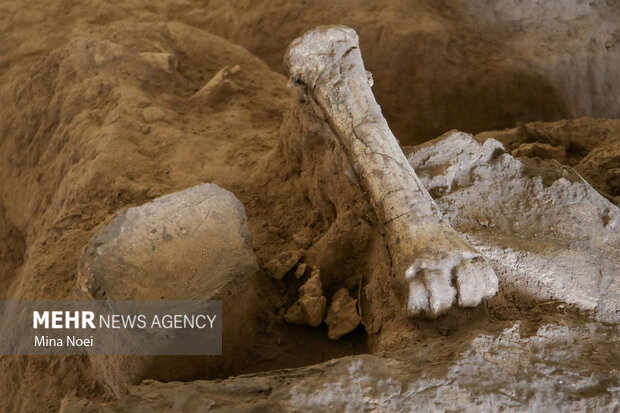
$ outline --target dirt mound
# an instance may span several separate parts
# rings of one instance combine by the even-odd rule
[[[359,299],[370,303],[363,314],[368,333],[385,346],[385,335],[396,330],[400,339],[409,338],[400,349],[341,358],[308,367],[232,378],[222,381],[195,381],[191,383],[163,383],[150,380],[128,388],[128,394],[109,404],[70,396],[63,401],[63,411],[113,412],[137,409],[160,412],[170,411],[170,405],[193,409],[206,406],[215,410],[264,410],[355,411],[369,409],[400,411],[414,405],[423,409],[496,409],[515,411],[549,408],[614,410],[617,406],[618,356],[617,328],[596,322],[581,312],[591,310],[596,317],[616,324],[619,318],[617,276],[620,263],[618,256],[620,211],[571,170],[552,161],[517,160],[505,152],[499,142],[490,138],[480,145],[471,135],[456,132],[407,151],[410,160],[452,224],[485,255],[500,278],[500,293],[480,307],[470,310],[455,309],[437,320],[398,320],[400,310],[390,301],[383,309],[372,308],[373,293],[385,279],[378,265],[384,257],[368,249],[368,263],[358,260],[360,273],[368,272]],[[376,316],[390,310],[398,323],[389,324]],[[329,229],[315,245],[320,245],[323,239],[333,240],[337,232]],[[371,330],[375,324],[383,321],[380,332]],[[329,279],[332,285],[343,280]],[[337,217],[332,226],[339,226]]]
[[[373,73],[375,81],[374,91],[395,134],[403,144],[417,144],[453,129],[475,132],[512,127],[518,121],[548,121],[581,116],[614,117],[620,113],[620,74],[614,69],[620,65],[619,31],[616,23],[620,17],[620,9],[616,2],[583,2],[574,0],[552,5],[536,0],[507,5],[493,1],[462,0],[454,2],[395,1],[367,2],[356,0],[301,3],[269,2],[259,5],[243,0],[217,0],[211,2],[206,10],[195,10],[190,6],[178,12],[175,17],[241,44],[269,63],[274,70],[281,72],[283,52],[287,44],[302,33],[318,25],[344,24],[358,31],[367,69]]]
[[[144,203],[156,197],[208,181],[233,191],[245,204],[255,251],[262,263],[293,242],[293,235],[311,219],[303,196],[292,189],[280,158],[261,160],[277,146],[277,134],[285,108],[290,105],[285,78],[272,72],[260,59],[221,38],[179,23],[159,24],[143,23],[128,27],[122,23],[90,28],[61,46],[47,51],[44,59],[15,58],[2,72],[1,100],[6,103],[0,116],[0,164],[1,224],[3,240],[3,299],[51,299],[76,298],[77,260],[88,239],[120,209]],[[16,397],[1,397],[0,410],[56,411],[58,399],[70,389],[77,389],[80,394],[102,395],[108,392],[100,377],[93,376],[87,359],[66,357],[53,358],[2,357],[2,388]],[[262,319],[260,328],[271,330],[270,338],[254,348],[255,367],[239,362],[220,374],[226,375],[262,369],[281,363],[282,367],[316,362],[340,355],[364,351],[364,336],[356,336],[350,341],[331,343],[325,335],[299,326],[283,331],[273,320],[283,298],[269,289],[279,288],[269,283],[257,295],[278,298],[270,304],[277,307]],[[227,82],[235,82],[235,93],[208,99],[195,94],[216,76],[224,67],[240,67]],[[147,377],[192,379],[185,371],[151,371]],[[308,351],[280,353],[281,343],[294,346],[303,341]],[[214,372],[198,372],[198,378]]]
[[[128,28],[141,22],[179,21],[219,35],[245,47],[268,63],[273,70],[283,74],[282,56],[287,44],[302,33],[318,25],[345,24],[359,32],[367,67],[375,76],[375,93],[394,132],[403,144],[418,144],[454,129],[475,132],[513,127],[518,122],[547,121],[586,116],[612,118],[620,114],[620,73],[615,69],[620,63],[619,31],[616,23],[620,18],[620,9],[616,1],[564,1],[561,6],[538,0],[531,0],[507,5],[490,0],[437,1],[433,2],[388,0],[377,2],[365,2],[360,0],[299,2],[276,1],[256,3],[245,0],[215,0],[206,5],[199,0],[171,0],[155,4],[139,1],[121,4],[100,0],[92,0],[76,3],[48,2],[43,13],[38,0],[1,4],[0,29],[4,39],[0,61],[0,72],[23,60],[32,63],[73,37],[119,21]]]

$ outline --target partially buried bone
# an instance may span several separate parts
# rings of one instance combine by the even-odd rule
[[[465,241],[446,223],[442,222],[442,214],[408,162],[382,114],[371,90],[370,78],[364,67],[355,31],[345,26],[327,26],[314,29],[293,41],[288,47],[285,59],[292,81],[302,87],[304,94],[318,105],[332,128],[356,173],[363,190],[367,193],[377,216],[385,231],[394,274],[409,288],[407,308],[410,315],[425,314],[432,318],[445,312],[455,303],[461,306],[474,306],[498,291],[498,281],[494,272],[478,252]]]

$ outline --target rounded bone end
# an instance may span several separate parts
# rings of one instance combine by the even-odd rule
[[[328,66],[340,60],[350,49],[359,47],[358,35],[353,29],[342,25],[332,25],[330,26],[320,26],[307,32],[290,43],[284,55],[284,63],[293,81],[301,82],[313,86],[320,73]]]

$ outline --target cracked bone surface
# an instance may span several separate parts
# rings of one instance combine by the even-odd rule
[[[368,197],[385,232],[394,274],[408,289],[408,314],[413,316],[423,314],[429,317],[435,317],[445,312],[455,304],[462,306],[475,306],[485,298],[494,295],[498,288],[497,276],[481,255],[442,219],[442,213],[414,172],[384,118],[371,90],[370,78],[364,67],[356,33],[353,29],[343,26],[326,26],[311,30],[291,43],[284,57],[292,81],[301,87],[306,99],[311,99],[316,103],[335,134]]]

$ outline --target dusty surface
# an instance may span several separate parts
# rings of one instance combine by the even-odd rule
[[[480,145],[471,135],[455,132],[416,148],[407,149],[409,159],[454,226],[483,252],[500,277],[500,293],[482,308],[467,312],[455,311],[437,320],[417,323],[418,339],[397,350],[342,358],[306,368],[292,369],[209,382],[171,383],[148,382],[129,388],[129,393],[116,402],[100,404],[70,396],[63,401],[63,412],[170,411],[185,409],[204,411],[254,411],[258,409],[273,411],[357,411],[367,409],[401,411],[412,406],[429,411],[461,410],[465,411],[496,410],[516,411],[550,409],[559,411],[586,409],[614,412],[618,407],[620,369],[617,325],[605,325],[589,318],[583,312],[613,324],[619,321],[618,256],[620,211],[569,168],[553,162],[518,160],[506,153],[498,141],[489,139]],[[339,305],[344,289],[334,295],[332,305]],[[407,326],[401,325],[400,332],[405,335]],[[591,216],[575,218],[585,212]]]
[[[179,21],[221,36],[243,46],[268,63],[275,72],[284,73],[282,58],[287,44],[306,31],[318,25],[346,24],[360,33],[368,68],[376,77],[375,92],[397,137],[405,144],[420,143],[455,128],[472,133],[514,126],[516,121],[554,120],[583,116],[615,118],[620,110],[620,99],[617,91],[620,86],[620,73],[615,69],[620,63],[618,21],[620,14],[617,0],[580,1],[567,0],[559,7],[540,0],[527,0],[514,5],[499,3],[493,0],[425,1],[389,0],[369,3],[360,0],[296,2],[277,1],[217,0],[205,4],[197,0],[171,0],[154,4],[137,0],[129,2],[90,0],[81,2],[29,0],[25,2],[4,2],[0,7],[0,29],[5,33],[0,60],[0,71],[23,59],[34,60],[64,43],[70,38],[94,28],[121,22],[128,28],[139,22],[159,23],[169,21]]]
[[[474,323],[473,329],[423,343],[414,352],[410,349],[387,354],[362,355],[342,358],[306,368],[242,376],[221,381],[184,383],[167,383],[149,382],[130,388],[128,395],[115,403],[100,405],[70,397],[63,401],[63,412],[172,412],[183,410],[201,412],[252,411],[289,412],[315,411],[354,412],[369,410],[396,412],[417,409],[436,412],[451,411],[567,411],[592,410],[610,412],[618,410],[618,383],[620,351],[616,330],[566,316],[536,322],[496,323],[481,331]]]
[[[298,230],[314,221],[302,194],[294,190],[280,161],[261,160],[277,147],[277,135],[285,109],[290,106],[285,77],[274,73],[258,58],[218,37],[180,23],[144,24],[128,28],[124,25],[95,26],[47,53],[34,57],[15,58],[9,67],[3,66],[2,101],[7,103],[2,110],[1,189],[2,199],[3,255],[3,298],[78,298],[76,283],[80,253],[93,234],[123,208],[140,205],[159,196],[210,181],[234,193],[245,206],[257,256],[262,264],[296,243]],[[317,330],[279,324],[288,303],[284,287],[264,281],[256,292],[270,308],[255,328],[269,332],[262,341],[250,341],[251,363],[240,359],[218,369],[153,369],[144,375],[165,380],[213,377],[294,365],[304,365],[340,355],[365,351],[365,337],[357,335],[346,341],[333,342]],[[1,397],[0,410],[55,411],[62,395],[71,387],[82,394],[107,397],[111,390],[103,378],[93,373],[91,362],[83,358],[2,357],[1,387],[8,397]],[[214,107],[192,96],[224,67],[242,67],[235,79],[240,92],[221,99]],[[178,59],[178,70],[170,72],[167,63],[163,68],[144,52],[174,54]],[[305,344],[306,351],[298,351],[299,342]],[[284,345],[295,349],[282,351]]]
[[[515,4],[489,0],[364,2],[359,0],[330,1],[326,0],[297,3],[278,1],[256,4],[248,0],[217,0],[210,3],[206,11],[197,12],[189,6],[175,15],[244,46],[263,59],[276,71],[283,71],[281,61],[286,45],[304,32],[319,25],[342,24],[352,27],[359,33],[367,69],[373,73],[375,80],[374,90],[390,125],[403,144],[420,143],[454,129],[475,132],[511,127],[518,121],[553,120],[583,116],[611,118],[620,114],[620,97],[616,92],[620,86],[620,34],[617,22],[620,18],[618,1],[563,1],[561,7],[542,0],[525,0]]]
[[[596,191],[571,168],[553,161],[527,158],[516,159],[507,153],[499,142],[490,137],[480,145],[471,135],[453,132],[408,151],[408,158],[420,175],[424,184],[434,195],[446,219],[490,260],[501,281],[502,294],[491,301],[514,294],[513,300],[559,301],[573,304],[584,310],[592,311],[603,321],[617,324],[620,320],[620,258],[617,253],[620,248],[620,210]]]
[[[617,275],[617,232],[611,227],[618,210],[568,172],[569,177],[536,183],[537,160],[525,176],[507,166],[522,195],[540,194],[536,203],[514,201],[507,210],[497,201],[478,222],[466,188],[430,191],[452,222],[493,264],[500,278],[500,296],[475,310],[454,310],[433,322],[403,319],[392,281],[371,276],[389,273],[389,258],[373,212],[358,185],[330,177],[347,161],[335,151],[316,159],[330,166],[314,177],[287,144],[291,137],[321,132],[322,123],[306,116],[287,87],[281,62],[287,42],[317,24],[344,23],[358,30],[367,69],[373,72],[377,99],[401,143],[420,143],[456,127],[471,133],[516,126],[515,121],[554,120],[579,116],[618,117],[618,6],[616,1],[568,2],[560,8],[532,0],[512,9],[492,2],[387,2],[383,5],[349,1],[300,3],[223,1],[115,2],[91,0],[78,3],[61,1],[0,1],[0,284],[1,298],[77,298],[78,258],[90,239],[120,211],[202,183],[214,183],[235,194],[245,208],[259,268],[256,296],[265,307],[254,326],[257,339],[247,341],[246,358],[228,363],[187,361],[146,369],[133,380],[162,380],[119,390],[131,394],[116,401],[115,381],[87,357],[1,357],[0,411],[57,411],[64,397],[67,409],[90,404],[93,409],[168,408],[174,401],[231,407],[260,408],[272,398],[286,408],[292,404],[309,408],[342,410],[342,393],[356,402],[351,407],[384,403],[385,409],[413,400],[432,409],[450,401],[464,409],[490,405],[526,410],[563,397],[567,410],[586,406],[613,409],[618,396],[617,331],[587,317],[615,320],[617,284],[604,274]],[[511,151],[534,141],[551,146],[559,153],[598,190],[617,203],[617,120],[583,120],[535,124],[493,135]],[[312,266],[319,267],[328,310],[336,293],[343,288],[356,299],[363,325],[338,340],[329,340],[327,326],[311,327],[285,323],[284,314],[299,298],[298,291],[310,275]],[[222,381],[164,382],[218,379],[238,374],[306,366],[343,356],[386,350],[390,355],[360,355],[360,382],[348,383],[345,374],[356,359],[345,358],[317,366]],[[556,234],[543,226],[550,188],[565,194],[566,214],[557,217],[569,225]],[[521,233],[497,219],[534,211]],[[423,183],[442,182],[443,171],[431,167]],[[503,179],[495,160],[486,166],[488,178]],[[325,194],[342,191],[338,210]],[[491,383],[459,391],[467,384],[488,377]],[[391,396],[402,389],[413,389],[409,400]],[[511,258],[523,264],[522,272],[512,271]],[[299,278],[294,275],[300,262],[308,267]],[[470,178],[469,167],[452,169]],[[572,275],[575,260],[584,271]],[[474,186],[480,195],[486,180]],[[332,385],[333,399],[322,388]],[[426,388],[431,396],[414,396]],[[318,179],[327,187],[308,185]],[[601,234],[612,236],[606,245]]]

